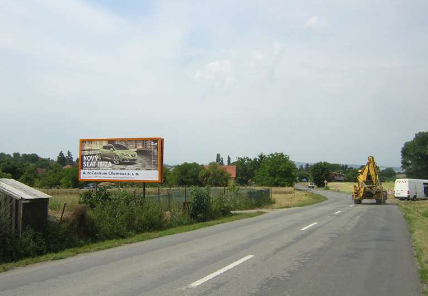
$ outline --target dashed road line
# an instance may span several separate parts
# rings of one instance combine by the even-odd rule
[[[338,210],[340,211],[338,211],[334,213],[335,215],[341,213],[343,211]]]
[[[315,222],[301,229],[303,231],[308,229],[309,228],[318,224],[318,222]]]
[[[232,263],[221,269],[220,269],[213,273],[199,280],[194,282],[187,287],[192,288],[194,288],[220,275],[225,272],[250,259],[254,257],[254,255],[249,255],[245,257]]]

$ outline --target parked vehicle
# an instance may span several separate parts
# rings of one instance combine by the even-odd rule
[[[102,147],[99,152],[99,159],[102,160],[110,160],[115,164],[119,164],[124,162],[127,163],[131,163],[129,162],[135,163],[137,160],[137,152],[130,150],[126,147],[122,145],[118,144],[107,144]]]
[[[394,189],[394,196],[398,199],[403,200],[407,199],[407,200],[428,199],[428,180],[414,179],[396,179]]]
[[[308,185],[308,188],[315,188],[315,187],[314,183],[310,182]]]

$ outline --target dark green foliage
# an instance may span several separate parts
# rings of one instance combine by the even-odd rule
[[[7,173],[2,172],[2,171],[0,167],[0,178],[12,178],[12,175]]]
[[[69,149],[67,152],[67,156],[65,157],[66,159],[66,164],[69,165],[73,165],[74,163],[73,157],[71,152],[70,151]]]
[[[200,222],[208,220],[210,215],[211,205],[211,195],[210,190],[207,186],[207,188],[192,187],[190,190],[191,207],[190,212],[190,216],[195,220]]]
[[[228,186],[228,190],[226,194],[226,199],[228,206],[231,210],[240,210],[251,209],[261,207],[272,204],[273,200],[270,197],[270,189],[263,190],[251,191],[241,190],[238,186],[233,185],[229,187]]]
[[[78,177],[78,167],[68,167],[70,168],[65,168],[61,171],[60,176],[61,174],[60,184],[61,188],[79,188],[84,186],[82,186],[82,182],[79,182]]]
[[[207,169],[202,169],[199,174],[199,178],[202,185],[205,186],[220,187],[224,187],[228,185],[228,181],[230,177],[230,175],[226,170],[222,168],[216,163],[210,163],[210,164]]]
[[[394,169],[392,168],[387,168],[379,172],[380,179],[382,182],[389,181],[395,181],[396,177],[396,173]]]
[[[415,135],[413,140],[405,143],[401,151],[402,160],[401,161],[402,167],[405,171],[407,177],[409,178],[428,179],[428,132],[420,132]]]
[[[346,171],[345,176],[346,181],[351,182],[357,182],[357,178],[359,174],[358,171],[358,169],[354,169],[350,168]]]
[[[35,182],[38,176],[36,167],[34,165],[30,165],[28,166],[27,166],[24,172],[24,173],[19,180],[21,182],[29,186],[34,186],[35,184]]]
[[[247,185],[254,181],[255,174],[256,168],[255,161],[248,157],[238,157],[236,161],[232,164],[236,165],[236,177],[235,181],[236,181],[238,185]]]
[[[310,177],[310,172],[303,170],[301,170],[299,169],[296,174],[297,178],[299,182],[305,182],[309,181]]]
[[[227,165],[231,165],[231,159],[229,155],[228,154],[227,161]]]
[[[228,199],[227,195],[223,194],[219,194],[214,196],[213,196],[211,200],[211,218],[218,218],[223,216],[230,215],[231,211],[231,206],[228,200]]]
[[[331,170],[330,167],[331,167],[329,163],[327,162],[318,162],[312,166],[310,170],[312,175],[313,181],[318,187],[324,187],[325,185],[324,181],[326,180],[328,181],[330,177]]]
[[[171,171],[168,167],[164,165],[163,168],[163,181],[162,185],[164,186],[168,186],[171,185]]]
[[[61,150],[59,154],[57,157],[57,163],[62,166],[65,166],[67,164],[67,160],[63,152]]]
[[[104,187],[99,186],[96,192],[94,191],[96,190],[90,190],[82,193],[80,197],[79,203],[88,205],[92,210],[100,204],[105,203],[111,200],[112,198],[112,194]]]
[[[260,169],[257,171],[255,179],[257,184],[263,186],[293,186],[296,181],[296,173],[297,169],[294,163],[288,158],[290,157],[281,153],[273,153],[263,158],[261,162]]]
[[[175,166],[171,173],[171,184],[178,186],[200,186],[199,173],[204,167],[196,163],[189,163],[185,162],[185,163]]]

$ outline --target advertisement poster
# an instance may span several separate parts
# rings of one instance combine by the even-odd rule
[[[162,182],[163,152],[163,138],[109,138],[107,139],[81,139],[79,153],[79,181],[103,181],[140,182]]]

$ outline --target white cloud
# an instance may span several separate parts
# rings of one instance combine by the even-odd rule
[[[205,69],[196,71],[193,77],[196,79],[208,80],[212,81],[213,85],[218,88],[228,88],[238,81],[237,80],[233,72],[232,62],[228,60],[219,60],[217,61],[213,61],[206,64]]]
[[[311,29],[317,30],[324,29],[328,27],[328,23],[326,19],[318,16],[312,16],[312,17],[308,19],[305,23],[305,27]]]

